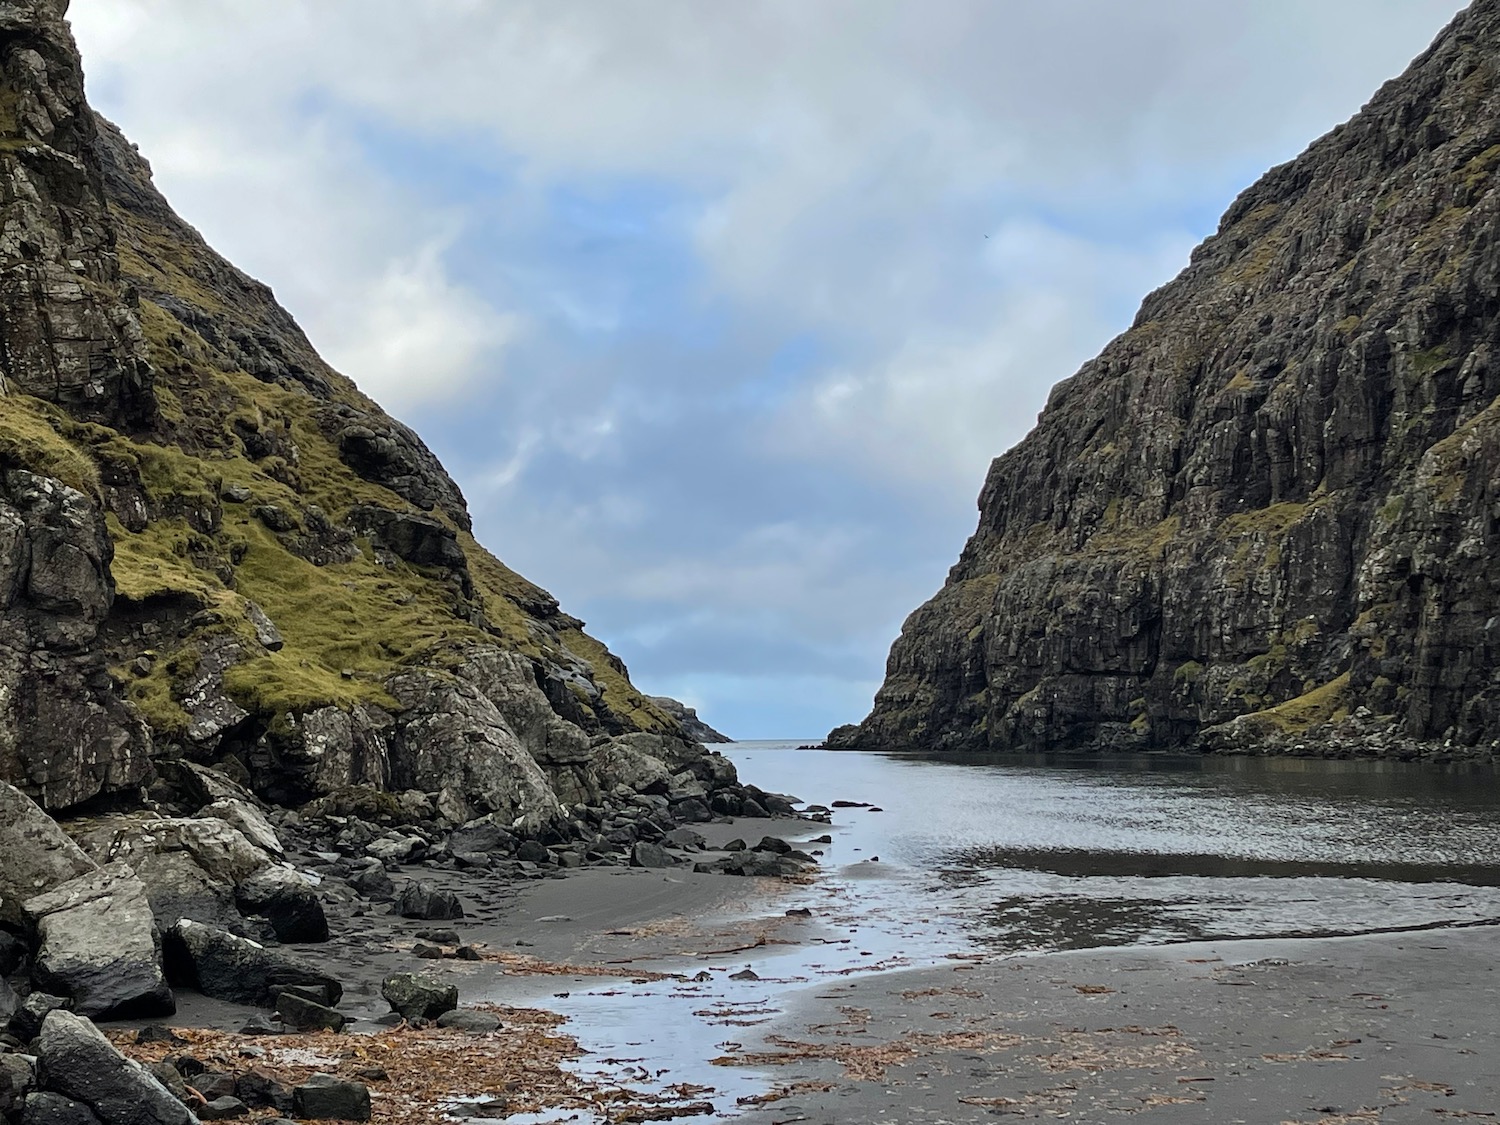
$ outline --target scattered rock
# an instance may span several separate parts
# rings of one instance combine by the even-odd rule
[[[464,912],[456,895],[449,891],[441,890],[431,883],[412,881],[404,887],[393,911],[404,917],[425,920],[450,920],[464,917]]]
[[[501,1020],[491,1013],[469,1009],[459,1009],[445,1012],[437,1018],[437,1025],[442,1028],[456,1029],[471,1033],[487,1033],[497,1031],[501,1024]]]
[[[729,975],[729,979],[739,981],[754,981],[762,979],[752,969],[748,968]]]
[[[322,1120],[326,1119],[364,1121],[371,1117],[371,1102],[368,1088],[361,1083],[344,1080],[328,1074],[316,1074],[293,1090],[294,1115],[300,1119]]]
[[[334,1009],[310,1000],[291,991],[284,991],[276,999],[275,1010],[285,1027],[301,1032],[323,1030],[342,1031],[347,1021],[344,1016]]]
[[[248,1107],[240,1100],[231,1096],[221,1096],[197,1107],[196,1114],[201,1121],[216,1121],[246,1116],[249,1112]]]
[[[381,862],[372,859],[368,864],[351,875],[348,881],[350,885],[356,892],[373,901],[388,901],[395,898],[395,885]]]
[[[412,951],[413,955],[421,959],[440,959],[444,956],[442,947],[434,944],[419,941],[413,944]]]
[[[675,866],[675,860],[660,845],[647,842],[637,842],[632,849],[630,862],[631,866],[643,868],[666,868]]]
[[[291,1090],[268,1075],[256,1070],[252,1070],[235,1078],[234,1095],[251,1108],[270,1108],[281,1114],[293,1113],[293,1099]]]
[[[158,937],[145,886],[125,863],[113,863],[27,900],[22,910],[36,927],[39,941],[33,976],[41,990],[72,999],[72,1009],[82,1015],[126,1017],[172,1014],[176,1005],[161,969]]]
[[[142,1066],[123,1057],[88,1020],[66,1011],[49,1012],[34,1046],[49,1090],[84,1104],[106,1125],[190,1125],[193,1119],[185,1106]]]
[[[387,977],[382,984],[381,994],[390,1004],[392,1009],[408,1021],[419,1019],[435,1019],[458,1007],[458,991],[456,987],[430,977],[409,973],[400,973]]]
[[[786,854],[792,851],[792,845],[782,838],[768,835],[763,837],[759,843],[755,846],[755,850],[780,854]]]
[[[328,1005],[335,1005],[342,996],[342,986],[332,978],[285,955],[268,949],[253,941],[189,920],[183,920],[169,932],[164,943],[167,968],[172,978],[215,998],[268,1007],[274,1005],[276,992],[280,986],[303,985],[319,990]]]
[[[288,868],[278,866],[268,868],[240,884],[236,889],[236,900],[243,913],[267,917],[279,941],[289,943],[316,943],[328,941],[330,933],[324,908],[316,892],[302,877]]]

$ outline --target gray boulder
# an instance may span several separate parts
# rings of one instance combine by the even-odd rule
[[[100,1120],[87,1105],[49,1091],[38,1091],[28,1094],[24,1099],[17,1119],[18,1125],[101,1125]]]
[[[675,860],[658,844],[643,841],[634,844],[631,854],[631,866],[645,868],[665,868],[675,866]]]
[[[80,838],[79,843],[90,856],[100,863],[123,861],[136,868],[148,856],[182,852],[191,857],[211,881],[232,886],[271,866],[273,859],[265,850],[252,843],[237,828],[217,818],[171,818],[131,815],[105,818],[100,825]]]
[[[318,989],[329,1005],[335,1005],[342,996],[342,987],[336,980],[282,953],[222,930],[185,919],[168,932],[164,943],[166,967],[172,979],[214,998],[271,1007],[280,991],[289,985]]]
[[[38,1035],[46,1016],[55,1010],[67,1010],[72,1005],[70,1000],[40,991],[32,991],[11,1016],[7,1029],[24,1043],[28,1043]]]
[[[23,919],[21,908],[23,901],[95,869],[97,865],[36,803],[9,783],[0,780],[0,854],[5,857],[0,866],[0,923],[19,925]]]
[[[49,1013],[34,1044],[45,1089],[86,1105],[104,1125],[193,1125],[193,1115],[146,1069],[121,1055],[89,1021],[65,1010]]]
[[[366,898],[377,901],[389,901],[395,899],[395,885],[379,860],[371,860],[349,877],[348,882],[355,891]]]
[[[386,978],[382,985],[382,995],[390,1004],[392,1009],[408,1020],[423,1019],[435,1019],[458,1007],[458,991],[456,986],[445,984],[431,977],[409,973],[399,973]]]
[[[34,1060],[27,1056],[6,1053],[0,1055],[0,1117],[9,1117],[17,1111],[27,1094],[35,1089],[37,1078]]]
[[[449,920],[465,917],[462,906],[455,893],[442,890],[427,882],[411,881],[403,888],[394,911],[404,917],[425,920]]]
[[[176,1005],[161,969],[159,940],[145,886],[125,864],[116,863],[79,877],[25,902],[24,911],[38,932],[39,944],[32,976],[42,990],[72,999],[74,1011],[82,1015],[122,1017],[172,1014]]]
[[[252,804],[244,800],[230,797],[217,799],[194,814],[194,819],[217,819],[233,827],[253,845],[272,856],[281,857],[284,853],[284,849],[274,828],[264,814]]]
[[[328,941],[330,934],[327,918],[322,904],[310,883],[290,868],[275,866],[258,873],[240,884],[236,890],[237,904],[244,913],[268,918],[278,941],[290,943]]]
[[[284,991],[277,997],[275,1009],[285,1028],[297,1031],[331,1030],[336,1032],[342,1031],[346,1021],[345,1017],[330,1007],[314,1002],[292,991]]]
[[[326,1074],[315,1074],[293,1090],[294,1116],[299,1119],[367,1121],[371,1115],[371,1102],[368,1088],[361,1083],[345,1080]]]
[[[437,1019],[437,1024],[440,1028],[460,1030],[474,1034],[495,1032],[500,1027],[501,1021],[499,1017],[487,1012],[468,1009],[457,1009],[443,1013]]]

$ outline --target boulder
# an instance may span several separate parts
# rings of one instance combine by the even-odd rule
[[[594,767],[601,786],[607,791],[620,786],[634,792],[664,795],[670,791],[672,773],[662,761],[620,740],[604,743],[594,751]]]
[[[80,838],[79,845],[99,863],[123,861],[136,868],[147,856],[171,853],[188,854],[212,882],[234,886],[272,864],[272,856],[251,842],[238,829],[218,818],[166,818],[132,815],[106,818],[100,825]]]
[[[254,1069],[236,1078],[234,1094],[238,1098],[253,1108],[270,1108],[281,1114],[290,1114],[294,1108],[291,1090],[270,1076]]]
[[[27,1095],[36,1088],[37,1078],[34,1060],[27,1056],[0,1053],[0,1117],[7,1117],[16,1112]]]
[[[24,905],[25,913],[37,930],[39,944],[32,975],[40,989],[71,999],[73,1010],[82,1015],[121,1017],[172,1014],[176,1005],[161,969],[159,940],[145,886],[124,863],[113,863],[30,899]]]
[[[458,1007],[458,991],[456,987],[427,976],[409,973],[400,973],[387,977],[382,984],[382,995],[390,1004],[392,1009],[407,1020],[424,1019],[435,1019]]]
[[[236,889],[237,904],[244,913],[267,917],[279,941],[290,943],[327,941],[330,935],[327,918],[322,904],[311,884],[299,874],[287,867],[272,866],[242,882]]]
[[[251,844],[274,857],[281,857],[284,853],[284,848],[274,828],[264,814],[252,804],[242,799],[222,798],[214,801],[194,814],[194,819],[217,819],[238,830]]]
[[[5,978],[0,975],[0,1026],[7,1025],[20,1005],[20,1000]]]
[[[293,1090],[294,1116],[299,1119],[365,1121],[371,1117],[371,1102],[368,1088],[361,1083],[345,1080],[326,1074],[315,1074]]]
[[[638,842],[632,847],[631,858],[631,866],[644,868],[665,868],[675,866],[675,860],[658,844],[646,842]]]
[[[332,1008],[312,1001],[292,991],[283,991],[276,999],[275,1009],[285,1028],[301,1032],[321,1030],[342,1031],[347,1021],[342,1015]]]
[[[101,1125],[100,1120],[87,1105],[47,1090],[29,1093],[24,1099],[17,1120],[17,1125]]]
[[[487,1012],[468,1009],[457,1009],[443,1013],[437,1019],[437,1024],[440,1028],[460,1030],[474,1034],[495,1032],[500,1027],[501,1021],[499,1017]]]
[[[0,924],[19,925],[23,919],[21,908],[23,901],[94,870],[97,865],[36,803],[9,783],[0,780],[0,854],[6,858],[0,865]]]
[[[240,1099],[225,1095],[209,1101],[197,1107],[197,1115],[201,1121],[211,1121],[224,1120],[246,1116],[250,1110]]]
[[[172,979],[214,998],[271,1007],[282,988],[293,985],[318,989],[331,1006],[342,997],[342,987],[336,980],[282,953],[268,949],[258,943],[185,918],[168,932],[164,943],[166,967]]]
[[[388,901],[395,899],[395,885],[379,860],[372,860],[349,877],[348,883],[358,894],[375,901]]]
[[[187,1109],[146,1069],[121,1055],[88,1020],[63,1010],[49,1013],[34,1044],[45,1088],[87,1106],[104,1125],[190,1125],[194,1119]]]
[[[404,917],[425,920],[449,920],[465,917],[460,901],[453,892],[442,890],[427,882],[411,881],[403,889],[393,911]]]
[[[46,1016],[55,1010],[68,1010],[72,1004],[69,1000],[40,991],[32,991],[11,1016],[8,1026],[9,1031],[24,1043],[29,1043],[39,1034]]]
[[[164,933],[184,917],[224,928],[240,928],[241,916],[236,907],[233,886],[212,879],[188,852],[173,851],[147,855],[134,864],[135,874],[144,884],[158,930]]]

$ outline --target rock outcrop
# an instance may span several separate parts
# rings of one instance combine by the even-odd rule
[[[940,593],[907,620],[869,718],[830,735],[829,746],[964,750],[1195,748],[1235,751],[1495,757],[1500,739],[1500,402],[1500,2],[1477,0],[1403,76],[1387,84],[1360,114],[1243,193],[1177,279],[1147,298],[1131,329],[1053,391],[1034,431],[993,463],[979,499],[980,523]]]
[[[697,750],[674,718],[634,689],[622,664],[546,593],[505,567],[474,540],[463,495],[425,444],[323,361],[269,290],[217,256],[154,189],[148,164],[116,128],[90,111],[63,0],[0,0],[0,239],[10,264],[0,280],[0,776],[50,812],[107,811],[151,798],[187,816],[227,796],[205,794],[190,769],[215,765],[243,791],[208,811],[270,846],[245,795],[291,807],[356,786],[421,793],[450,827],[486,815],[525,835],[543,834],[603,794],[595,757],[612,738],[649,732],[678,773]],[[174,845],[139,870],[165,926],[191,898],[198,857]],[[234,904],[197,898],[213,921],[227,923]]]
[[[700,718],[695,708],[690,707],[673,698],[661,696],[651,696],[651,700],[657,707],[677,721],[686,736],[696,742],[703,744],[724,744],[735,741],[711,727]]]

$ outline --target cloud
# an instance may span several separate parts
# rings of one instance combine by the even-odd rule
[[[419,426],[470,495],[482,538],[623,653],[646,690],[687,692],[714,722],[727,707],[736,733],[809,732],[857,717],[901,618],[936,588],[969,529],[985,463],[1023,434],[1049,389],[1127,324],[1141,295],[1170,276],[1249,179],[1355,111],[1381,80],[1397,73],[1459,7],[1458,0],[944,0],[755,0],[751,3],[512,0],[308,0],[72,0],[92,98],[144,149],[172,203],[235,263],[270,283],[330,361]]]

